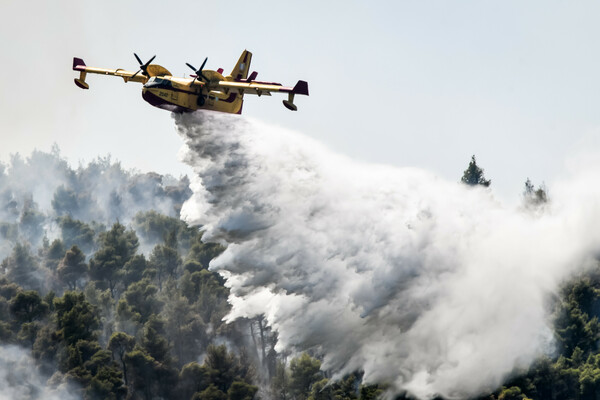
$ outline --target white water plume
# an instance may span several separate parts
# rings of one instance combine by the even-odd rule
[[[227,320],[264,314],[269,325],[278,332],[278,349],[313,350],[324,356],[323,368],[340,375],[363,369],[365,382],[388,382],[396,393],[406,391],[422,399],[439,395],[449,398],[465,398],[496,389],[516,367],[527,367],[536,357],[552,349],[552,336],[546,308],[548,296],[576,270],[592,260],[600,246],[600,192],[596,185],[600,172],[550,187],[553,203],[542,215],[536,216],[498,204],[488,190],[448,182],[422,170],[360,163],[335,154],[302,135],[235,116],[197,113],[173,117],[188,147],[183,159],[194,168],[193,197],[186,202],[181,213],[188,222],[205,226],[205,239],[227,243],[227,249],[210,267],[227,277],[233,308]]]

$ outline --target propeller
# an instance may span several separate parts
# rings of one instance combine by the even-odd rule
[[[185,64],[195,72],[196,76],[194,79],[201,78],[207,83],[209,82],[209,80],[206,76],[202,74],[202,71],[208,59],[208,57],[207,56],[199,69],[197,69],[192,65],[188,63]]]
[[[148,77],[147,69],[151,62],[155,59],[156,55],[155,55],[149,60],[145,63],[142,62],[139,56],[135,53],[134,54],[134,55],[138,62],[140,66],[140,69],[130,78],[128,79],[133,79],[138,73],[142,72],[142,75]]]

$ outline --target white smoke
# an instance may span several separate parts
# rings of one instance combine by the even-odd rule
[[[16,346],[10,345],[5,346],[0,346],[0,400],[80,400],[79,396],[73,394],[73,390],[68,388],[66,384],[59,385],[57,388],[47,384],[47,379],[43,378],[37,371],[37,367],[35,361],[27,351]]]
[[[229,247],[210,267],[226,276],[233,308],[227,320],[264,314],[269,325],[279,333],[278,349],[315,350],[324,356],[323,367],[339,375],[364,369],[366,382],[389,382],[396,393],[407,391],[422,399],[441,395],[447,398],[465,398],[496,389],[516,367],[526,367],[538,356],[552,350],[552,336],[546,307],[548,298],[568,276],[591,261],[600,247],[600,188],[587,182],[598,182],[599,172],[550,187],[553,204],[538,217],[501,205],[486,189],[469,188],[456,182],[448,182],[422,170],[362,164],[335,154],[305,136],[235,116],[198,113],[173,116],[188,148],[182,158],[194,168],[193,197],[185,203],[181,214],[191,224],[202,224],[207,231],[203,239],[225,242]]]

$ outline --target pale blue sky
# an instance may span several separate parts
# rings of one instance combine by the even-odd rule
[[[89,76],[90,91],[82,91],[73,85],[72,56],[79,56],[92,66],[136,70],[135,50],[144,60],[157,53],[156,61],[178,76],[188,72],[185,61],[197,65],[208,55],[207,69],[231,68],[244,48],[254,52],[252,69],[259,72],[259,78],[291,85],[301,78],[309,82],[311,97],[298,99],[299,112],[291,113],[281,105],[281,96],[246,99],[243,115],[300,131],[357,160],[424,168],[445,178],[458,181],[472,154],[476,155],[499,198],[517,198],[527,176],[536,183],[551,182],[564,171],[564,160],[584,138],[598,134],[600,95],[599,3],[591,1],[351,1],[255,2],[151,1],[0,1],[3,23],[0,27],[0,60],[4,68],[0,125],[2,159],[17,151],[27,155],[35,148],[48,151],[55,141],[72,163],[110,153],[126,166],[178,175],[188,171],[176,158],[181,143],[168,112],[151,107],[141,99],[141,86],[110,77]]]

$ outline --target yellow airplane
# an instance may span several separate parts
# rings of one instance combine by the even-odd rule
[[[73,58],[73,70],[81,72],[79,78],[74,79],[76,85],[83,89],[89,89],[89,84],[85,81],[87,73],[118,76],[123,78],[125,82],[136,82],[143,83],[142,94],[143,99],[154,106],[174,112],[187,112],[199,109],[204,109],[237,114],[241,114],[244,94],[263,95],[270,96],[272,92],[280,92],[289,94],[287,100],[283,100],[284,106],[293,111],[297,111],[297,106],[293,103],[295,95],[309,95],[307,82],[299,80],[293,88],[283,86],[279,83],[256,81],[257,72],[253,72],[248,76],[252,53],[245,50],[240,57],[232,72],[224,77],[222,67],[215,71],[203,69],[207,61],[207,57],[198,70],[190,64],[186,63],[195,73],[188,78],[175,77],[164,67],[151,63],[156,56],[154,56],[144,64],[135,52],[134,55],[140,66],[138,72],[132,72],[121,69],[108,69],[88,67],[81,58]]]

